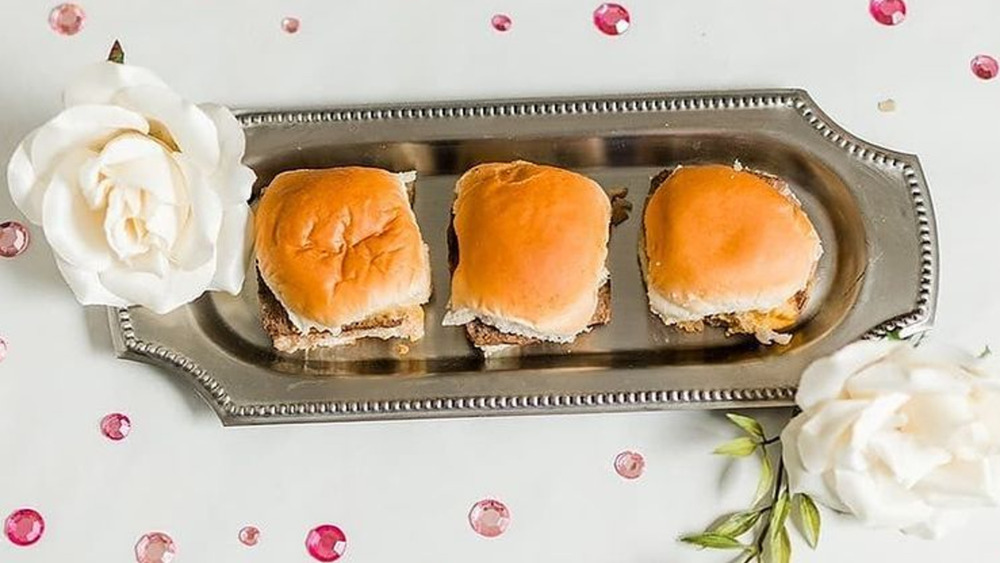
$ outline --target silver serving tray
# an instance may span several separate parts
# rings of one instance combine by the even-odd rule
[[[788,405],[804,366],[856,339],[882,336],[893,330],[908,336],[928,328],[934,314],[937,283],[937,246],[930,196],[917,158],[867,144],[833,123],[803,90],[778,90],[346,108],[326,111],[250,111],[239,114],[247,134],[247,162],[259,175],[257,191],[281,170],[354,164],[418,171],[415,210],[432,255],[435,295],[427,307],[426,338],[403,351],[397,342],[369,341],[349,348],[294,355],[275,353],[258,324],[255,274],[251,271],[242,295],[209,294],[173,314],[159,316],[141,308],[109,310],[118,356],[163,365],[190,381],[226,425],[346,420]],[[608,188],[628,187],[633,216],[613,230],[609,262],[613,283],[613,321],[569,345],[536,345],[512,356],[483,360],[467,343],[462,328],[439,325],[449,293],[447,233],[454,180],[475,163],[520,158],[572,168],[591,176]],[[745,338],[727,338],[717,331],[688,335],[667,328],[649,314],[636,252],[642,210],[652,176],[667,167],[696,162],[731,163],[738,159],[747,167],[777,175],[787,181],[820,231],[826,250],[805,316],[788,347],[762,347]]]

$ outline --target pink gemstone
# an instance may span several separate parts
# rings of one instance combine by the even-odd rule
[[[0,339],[0,361],[3,361],[6,357],[8,348],[7,345],[6,341],[1,338]]]
[[[596,27],[602,32],[608,35],[620,35],[625,33],[630,27],[630,15],[626,8],[619,4],[613,3],[603,3],[593,12],[593,20]]]
[[[51,28],[57,33],[61,35],[70,36],[77,34],[82,29],[86,16],[85,12],[79,5],[71,3],[63,3],[53,8],[49,15],[48,21]]]
[[[494,29],[501,32],[506,32],[511,28],[512,24],[512,20],[508,15],[504,14],[495,14],[491,19],[491,24]]]
[[[617,455],[614,464],[616,472],[622,477],[629,480],[636,479],[641,476],[644,471],[645,465],[645,461],[642,455],[636,452],[629,451],[625,451]]]
[[[345,552],[347,545],[347,539],[345,534],[339,527],[328,524],[324,524],[312,529],[308,534],[306,540],[306,545],[308,553],[316,560],[324,562],[330,562],[338,560]]]
[[[507,528],[510,522],[510,514],[506,505],[499,501],[491,499],[486,499],[478,502],[473,506],[468,516],[470,524],[475,532],[485,537],[492,538],[501,535]]]
[[[1000,70],[1000,65],[996,59],[989,55],[977,55],[971,62],[971,69],[976,76],[984,80],[989,80],[995,78]]]
[[[869,10],[873,18],[883,25],[892,26],[902,23],[905,19],[907,10],[904,0],[870,0]]]
[[[119,441],[127,437],[131,429],[131,423],[128,416],[120,413],[112,413],[107,415],[101,420],[100,425],[101,430],[104,436],[114,441]]]
[[[28,247],[30,242],[30,232],[25,226],[17,222],[9,221],[0,223],[0,257],[11,258],[21,255]]]
[[[287,17],[282,19],[281,24],[282,29],[287,33],[291,34],[298,33],[300,26],[300,19],[293,17]]]
[[[141,537],[135,546],[135,555],[137,563],[168,563],[174,559],[177,549],[173,539],[167,534],[160,532],[152,532],[146,534]]]
[[[243,544],[249,547],[257,545],[260,533],[259,529],[253,526],[246,526],[239,531],[239,541]]]
[[[37,542],[42,537],[45,527],[44,519],[37,511],[27,508],[22,508],[9,515],[5,522],[5,532],[8,539],[14,544],[18,546],[29,546]]]

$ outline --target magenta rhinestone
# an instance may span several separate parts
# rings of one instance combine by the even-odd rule
[[[645,461],[642,455],[636,452],[630,451],[623,451],[615,459],[614,463],[615,471],[623,478],[631,480],[636,479],[643,474],[645,467]]]
[[[28,248],[30,241],[30,233],[28,229],[20,223],[13,221],[0,223],[0,257],[9,258],[17,257],[21,254]]]
[[[497,31],[501,32],[505,32],[509,30],[512,26],[512,19],[508,15],[504,14],[494,14],[491,19],[491,24],[493,28]]]
[[[253,526],[245,526],[239,532],[239,541],[246,546],[251,547],[258,544],[260,533],[259,529]]]
[[[490,499],[485,499],[474,504],[468,516],[469,522],[474,531],[482,536],[489,538],[496,537],[504,533],[510,522],[510,513],[506,505],[498,500]]]
[[[871,16],[878,22],[884,25],[893,26],[900,24],[905,20],[907,11],[906,5],[903,0],[870,0],[869,9]]]
[[[79,5],[72,3],[63,3],[53,8],[50,12],[48,22],[52,30],[61,35],[70,36],[77,34],[83,27],[86,17],[84,10]]]
[[[315,559],[322,562],[330,562],[338,560],[345,552],[347,545],[347,539],[345,534],[339,527],[329,524],[325,524],[316,527],[309,532],[306,539],[306,547],[309,554]]]
[[[284,17],[281,22],[281,27],[283,31],[289,34],[293,34],[298,32],[300,28],[301,23],[299,19],[295,17]]]
[[[131,430],[131,422],[127,415],[120,413],[111,413],[102,418],[100,425],[101,430],[104,436],[111,440],[116,441],[122,440],[128,436]]]
[[[612,3],[603,3],[593,12],[593,22],[598,29],[605,34],[615,36],[623,34],[630,28],[630,15],[627,9],[620,4]]]
[[[971,62],[971,68],[974,74],[981,79],[988,80],[995,78],[1000,70],[1000,65],[995,57],[988,55],[982,54],[975,56]]]
[[[5,532],[7,537],[14,545],[21,546],[29,546],[39,541],[44,532],[45,526],[44,520],[38,512],[29,508],[23,508],[15,511],[8,516],[5,522]]]
[[[135,547],[135,556],[137,563],[168,563],[172,561],[176,555],[177,549],[173,539],[167,534],[160,532],[151,532],[141,536]]]

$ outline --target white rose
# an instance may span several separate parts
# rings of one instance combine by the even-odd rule
[[[26,137],[10,160],[7,179],[14,202],[30,221],[42,226],[62,274],[81,303],[120,306],[139,304],[164,314],[196,298],[208,289],[238,293],[242,286],[248,261],[251,215],[248,203],[255,174],[241,163],[245,145],[242,129],[228,109],[213,105],[195,105],[181,98],[150,71],[138,67],[107,62],[88,69],[65,93],[65,111]]]
[[[963,521],[962,509],[995,505],[1000,498],[997,476],[1000,441],[1000,373],[994,361],[979,359],[966,352],[931,342],[915,348],[904,342],[873,342],[854,343],[829,358],[819,360],[804,372],[796,400],[802,411],[783,432],[784,456],[792,492],[803,492],[835,510],[851,513],[869,526],[894,528],[924,537],[937,537]]]

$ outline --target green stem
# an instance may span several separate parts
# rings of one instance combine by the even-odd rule
[[[762,446],[766,446],[774,444],[780,441],[780,435],[767,439],[763,440],[761,443]]]
[[[784,484],[784,477],[785,473],[784,466],[783,457],[779,457],[779,463],[775,480],[775,486],[772,501],[772,507],[776,505],[781,494]],[[755,545],[758,558],[762,557],[764,543],[768,534],[770,526],[770,518],[764,522],[764,523],[756,540]]]

